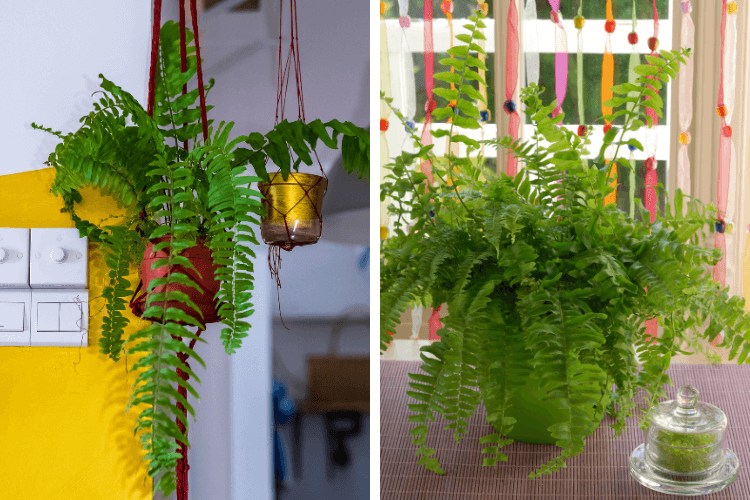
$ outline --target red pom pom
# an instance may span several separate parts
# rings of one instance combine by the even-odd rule
[[[729,137],[728,138],[732,136],[732,131],[731,127],[727,125],[723,127],[722,132],[725,137]]]
[[[431,112],[437,109],[437,103],[435,100],[431,99],[425,103],[425,112]]]
[[[645,160],[645,167],[647,171],[654,171],[656,168],[656,162],[655,158],[652,157]]]
[[[605,31],[608,33],[612,33],[615,31],[616,23],[614,20],[607,20],[605,24]]]
[[[388,130],[389,123],[387,119],[381,119],[380,122],[380,131],[384,131],[383,132]]]
[[[638,35],[636,32],[632,32],[628,34],[628,40],[631,45],[633,45],[637,44],[639,40]]]
[[[612,125],[608,123],[604,127],[604,133],[606,134],[612,127]]]
[[[658,49],[659,43],[657,38],[655,37],[650,37],[648,40],[648,47],[651,51],[655,51]]]
[[[583,137],[586,135],[587,129],[585,125],[580,125],[578,128],[577,134],[581,137]]]
[[[452,1],[450,0],[444,0],[441,4],[441,9],[443,13],[447,15],[448,14],[452,13],[453,11],[454,6]]]

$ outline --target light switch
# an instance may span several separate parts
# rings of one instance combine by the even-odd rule
[[[33,289],[31,293],[32,297],[31,305],[32,311],[31,315],[33,319],[30,340],[30,346],[88,347],[88,290],[72,289],[43,290]]]
[[[30,234],[29,229],[21,228],[0,228],[0,289],[16,288],[29,288],[29,248]]]
[[[60,303],[60,322],[59,331],[64,332],[80,332],[82,324],[82,306],[77,303]]]
[[[24,320],[25,304],[22,302],[0,302],[0,332],[24,332]]]
[[[38,303],[37,312],[37,323],[36,331],[53,332],[60,331],[60,303]]]
[[[0,346],[30,346],[31,316],[32,293],[30,289],[18,289],[12,290],[4,289],[0,289]]]
[[[88,267],[87,258],[88,239],[80,237],[77,229],[61,228],[31,228],[30,255],[30,268],[29,283],[32,288],[86,288]]]

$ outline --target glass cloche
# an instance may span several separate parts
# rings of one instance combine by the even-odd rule
[[[651,424],[646,434],[646,442],[635,449],[630,458],[630,471],[632,476],[646,487],[665,493],[681,495],[699,495],[717,492],[736,480],[739,462],[736,455],[725,446],[724,434],[727,424],[727,418],[723,411],[713,405],[698,401],[698,391],[694,386],[686,385],[679,388],[676,399],[663,402],[653,409]]]

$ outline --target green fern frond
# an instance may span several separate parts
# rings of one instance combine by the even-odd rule
[[[252,149],[238,148],[232,165],[240,165],[250,162],[255,170],[257,176],[264,180],[269,178],[266,168],[266,158],[270,159],[279,169],[286,180],[292,170],[298,171],[301,164],[310,166],[315,164],[313,159],[319,141],[331,149],[338,149],[338,136],[341,135],[341,146],[343,167],[349,174],[355,174],[361,179],[369,180],[370,148],[369,132],[349,122],[341,122],[334,120],[324,123],[318,119],[307,124],[300,120],[292,122],[284,120],[279,123],[267,134],[253,133],[243,139]],[[331,129],[330,134],[327,129]]]
[[[159,477],[157,487],[167,494],[174,483],[174,467],[181,454],[175,452],[179,442],[189,445],[187,439],[174,422],[179,419],[187,426],[183,415],[172,401],[174,394],[173,384],[183,387],[197,397],[197,393],[190,382],[176,375],[179,368],[199,383],[198,377],[177,357],[178,352],[187,354],[204,366],[203,361],[184,343],[182,339],[204,340],[187,330],[180,322],[200,327],[201,323],[177,307],[166,306],[169,302],[183,304],[200,313],[198,308],[186,294],[174,289],[174,285],[191,283],[190,276],[173,270],[175,265],[197,272],[189,260],[181,255],[184,250],[195,245],[198,229],[192,221],[192,213],[181,206],[192,180],[189,165],[179,162],[171,163],[161,155],[151,165],[150,176],[165,183],[165,194],[152,198],[149,207],[154,216],[167,221],[167,226],[159,226],[149,237],[154,240],[167,234],[170,238],[153,246],[156,251],[164,251],[168,257],[154,261],[153,269],[166,268],[166,276],[152,281],[143,317],[158,322],[129,336],[130,347],[127,354],[148,353],[133,366],[141,371],[136,380],[130,405],[146,404],[148,408],[140,413],[136,422],[135,433],[141,433],[141,440],[147,455],[149,475]],[[161,292],[155,292],[154,287],[163,287]]]
[[[209,178],[208,206],[212,214],[212,226],[209,243],[215,264],[219,267],[216,277],[222,283],[215,299],[218,314],[225,326],[221,333],[221,339],[228,354],[234,353],[241,345],[242,339],[248,335],[250,325],[247,320],[254,311],[251,301],[253,286],[253,263],[251,258],[256,257],[249,244],[259,245],[252,226],[259,226],[263,210],[260,203],[261,193],[248,187],[252,182],[261,181],[259,177],[245,176],[243,167],[232,167],[233,158],[230,152],[235,144],[247,138],[240,137],[228,143],[228,136],[232,126],[224,126],[223,121],[206,146],[206,151],[198,151],[204,155]]]
[[[583,438],[591,434],[599,423],[594,418],[593,411],[588,411],[600,402],[606,375],[602,368],[596,364],[583,364],[578,359],[582,351],[599,349],[606,341],[595,323],[595,319],[606,319],[606,315],[599,313],[583,312],[586,308],[570,301],[561,302],[558,296],[545,290],[539,290],[526,296],[519,312],[523,315],[524,329],[527,333],[527,348],[536,354],[531,364],[540,372],[540,383],[550,405],[567,410],[566,419],[553,425],[549,429],[558,447],[563,448],[563,454],[535,471],[532,476],[538,477],[562,466],[564,459],[574,456],[583,451],[584,443]]]
[[[429,430],[428,422],[434,420],[433,410],[442,413],[442,408],[432,400],[441,378],[445,377],[443,352],[448,348],[440,342],[431,345],[423,347],[421,357],[423,361],[421,368],[427,375],[419,374],[409,374],[409,377],[415,381],[410,383],[411,391],[407,391],[407,395],[416,400],[419,403],[407,405],[415,414],[409,416],[409,421],[416,425],[411,429],[412,443],[418,447],[416,452],[418,459],[418,464],[438,474],[445,474],[437,458],[433,457],[435,449],[427,447],[426,442]]]
[[[138,255],[134,250],[137,245],[138,235],[124,226],[109,227],[110,233],[102,245],[102,249],[106,252],[105,261],[110,270],[109,275],[109,285],[103,289],[102,295],[106,302],[102,330],[102,336],[99,340],[100,352],[117,361],[123,349],[125,342],[122,338],[129,321],[123,314],[127,307],[126,299],[133,294],[130,281],[126,278],[130,273],[130,266]]]

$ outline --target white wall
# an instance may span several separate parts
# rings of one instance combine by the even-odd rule
[[[321,239],[316,245],[296,248],[291,252],[282,252],[282,262],[279,274],[282,287],[279,293],[283,317],[316,316],[336,316],[346,313],[367,314],[369,310],[369,266],[364,270],[358,269],[358,260],[365,247],[346,246],[327,242]],[[278,317],[277,294],[273,289],[273,315]],[[262,267],[262,272],[268,272],[267,265]],[[362,227],[362,231],[369,232],[369,227]]]
[[[279,5],[278,0],[260,1],[262,13],[230,13],[230,7],[242,2],[235,0],[226,0],[200,17],[202,52],[204,56],[206,78],[215,77],[217,82],[208,99],[215,107],[212,115],[214,119],[236,121],[235,133],[266,132],[273,128],[276,103],[276,77],[277,73]],[[332,119],[347,120],[365,128],[369,122],[369,3],[364,1],[319,0],[312,2],[298,2],[299,36],[306,114],[308,122],[318,118],[327,121]],[[296,120],[296,94],[293,81],[290,85],[286,118]],[[323,147],[320,152],[320,159],[326,170],[337,157],[337,152]],[[287,27],[289,3],[285,2],[284,20]],[[283,54],[287,54],[289,39],[285,35]],[[288,36],[288,27],[282,31]]]
[[[3,2],[0,20],[0,44],[3,77],[0,81],[0,94],[3,100],[3,115],[0,121],[0,147],[4,153],[0,165],[0,175],[46,168],[43,163],[58,141],[51,135],[30,128],[31,121],[68,133],[78,128],[78,119],[93,108],[91,94],[98,88],[100,72],[142,101],[146,100],[150,38],[151,0],[77,0],[73,2]]]

